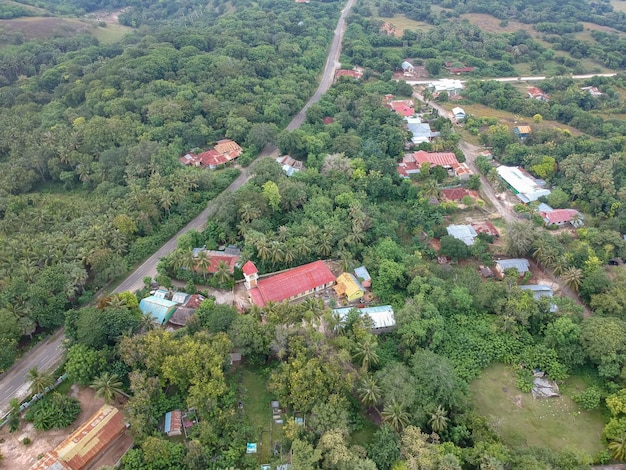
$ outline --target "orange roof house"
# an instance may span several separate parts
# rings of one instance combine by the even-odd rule
[[[86,422],[53,450],[47,453],[31,467],[31,470],[81,470],[87,468],[94,460],[98,456],[124,432],[126,428],[123,414],[117,409],[109,405],[104,405]]]
[[[259,306],[264,306],[269,302],[277,302],[294,300],[332,286],[337,279],[323,261],[317,261],[288,270],[262,279],[258,279],[258,271],[253,263],[249,261],[243,266],[243,270],[249,294],[253,303]]]
[[[225,139],[217,142],[213,149],[197,154],[190,152],[179,158],[179,161],[184,165],[200,167],[206,167],[212,169],[217,168],[217,167],[237,158],[242,152],[241,146],[229,139]]]

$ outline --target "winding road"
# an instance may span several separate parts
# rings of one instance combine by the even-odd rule
[[[41,371],[52,370],[60,365],[64,352],[63,343],[65,339],[62,328],[52,336],[28,352],[11,368],[0,376],[0,419],[8,409],[10,400],[15,397],[21,398],[28,394],[29,382],[25,379],[28,371],[36,367]],[[221,194],[207,204],[206,208],[157,251],[132,272],[113,292],[135,291],[143,287],[143,279],[148,276],[153,278],[157,275],[156,268],[159,259],[171,253],[176,247],[178,237],[193,229],[202,230],[208,218],[214,215],[221,202]],[[342,39],[346,28],[346,19],[356,0],[348,0],[339,17],[322,75],[317,89],[301,111],[296,114],[286,128],[291,131],[300,127],[306,118],[306,112],[309,107],[320,100],[322,96],[332,85],[335,73],[339,66]],[[242,168],[241,174],[222,194],[236,190],[244,184],[250,177],[248,168]],[[272,145],[267,145],[260,154],[258,158],[273,157],[279,156],[279,149]]]

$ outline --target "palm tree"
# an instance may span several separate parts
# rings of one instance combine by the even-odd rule
[[[397,432],[401,432],[404,427],[409,423],[409,416],[405,409],[404,404],[399,402],[394,399],[387,405],[381,414],[384,422],[389,423],[393,429]]]
[[[204,279],[206,280],[209,269],[211,265],[211,259],[206,251],[202,251],[199,255],[197,259],[197,267],[201,272]]]
[[[380,400],[382,396],[382,390],[373,377],[368,375],[361,382],[357,390],[359,397],[361,401],[366,407],[370,408],[374,408],[378,411],[376,407]]]
[[[307,238],[303,237],[297,237],[293,239],[293,245],[296,252],[299,257],[303,258],[309,255],[312,251]]]
[[[574,291],[578,292],[583,277],[583,273],[582,269],[574,267],[568,267],[564,271],[560,277],[563,283]]]
[[[550,267],[552,269],[555,276],[561,276],[568,266],[568,264],[567,259],[563,256],[558,256],[554,261]]]
[[[534,250],[533,252],[533,256],[539,263],[545,267],[551,267],[557,259],[558,254],[553,243],[551,241],[547,236],[543,236],[536,240],[533,246]]]
[[[158,328],[159,324],[157,320],[151,314],[147,313],[148,314],[143,314],[140,320],[139,327],[139,331],[143,332],[143,333],[154,330],[154,329]]]
[[[444,431],[448,424],[449,419],[447,416],[447,411],[440,404],[432,414],[428,422],[432,430],[438,433]]]
[[[520,222],[514,222],[507,227],[506,247],[507,254],[511,256],[525,256],[531,248],[536,236],[536,232],[533,226],[528,223]]]
[[[621,436],[616,440],[612,441],[608,444],[608,448],[611,453],[611,457],[617,460],[623,461],[626,460],[626,433],[622,432]]]
[[[462,470],[462,468],[457,457],[453,454],[448,453],[441,458],[439,462],[438,470]]]
[[[104,398],[106,404],[108,404],[120,396],[128,397],[129,396],[122,391],[122,383],[116,374],[111,374],[108,372],[103,372],[100,376],[95,379],[91,386],[96,392],[96,396]]]
[[[229,281],[231,277],[230,268],[227,263],[223,261],[219,261],[217,269],[214,274],[219,282],[220,284],[225,284]]]
[[[354,359],[361,362],[361,366],[364,371],[367,371],[370,365],[378,364],[379,360],[378,356],[375,350],[377,344],[377,340],[373,335],[369,334],[362,341],[356,345],[354,355]]]
[[[51,373],[45,372],[40,372],[37,366],[28,371],[27,380],[31,381],[30,390],[33,394],[39,394],[45,392],[47,388],[53,386],[54,380]]]

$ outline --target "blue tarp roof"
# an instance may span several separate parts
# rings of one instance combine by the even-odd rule
[[[154,296],[150,296],[141,300],[139,306],[140,309],[143,314],[149,314],[162,324],[168,320],[174,312],[177,305],[176,303],[166,299],[162,299]]]
[[[165,420],[164,431],[165,433],[169,433],[171,429],[171,422],[172,412],[167,412],[165,415]]]

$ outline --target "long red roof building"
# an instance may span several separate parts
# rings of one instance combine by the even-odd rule
[[[304,296],[331,286],[335,283],[336,278],[323,261],[317,261],[304,265],[258,280],[257,286],[248,290],[253,303],[259,306],[264,306],[269,302],[279,302],[287,300],[292,300]],[[247,262],[243,268],[244,273],[255,274],[256,268],[252,262]]]

